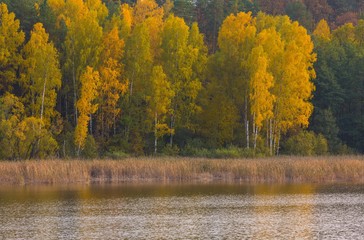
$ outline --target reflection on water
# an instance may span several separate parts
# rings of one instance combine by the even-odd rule
[[[70,187],[0,187],[0,239],[194,239],[307,239],[361,239],[364,235],[364,186],[313,186],[309,185],[263,186],[221,185],[128,185],[116,186],[110,185]]]

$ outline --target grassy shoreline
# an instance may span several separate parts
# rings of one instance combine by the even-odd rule
[[[266,183],[364,183],[364,156],[328,156],[324,157],[281,157],[258,159],[214,159],[192,158],[131,158],[120,160],[35,160],[11,162],[5,161],[0,162],[0,185],[54,184],[73,184],[80,183],[84,184],[113,182],[114,183],[140,183],[199,182],[204,183],[215,182],[238,183],[249,183],[253,184]]]

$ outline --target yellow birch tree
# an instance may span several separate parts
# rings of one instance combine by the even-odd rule
[[[90,118],[90,115],[95,113],[98,108],[98,104],[94,102],[97,99],[100,85],[100,77],[98,72],[93,70],[91,67],[87,67],[85,73],[81,75],[80,79],[81,85],[80,98],[77,102],[77,107],[80,114],[75,131],[75,143],[78,148],[78,155],[81,149],[83,149],[87,135],[88,130],[88,126]]]
[[[315,29],[313,32],[313,35],[321,39],[326,41],[330,41],[331,37],[331,31],[329,26],[325,19],[321,19],[323,20],[320,20]]]
[[[171,133],[172,129],[171,130],[166,122],[167,115],[171,110],[171,102],[174,95],[171,85],[166,76],[161,66],[155,66],[152,71],[151,78],[151,87],[150,96],[147,97],[149,104],[149,111],[152,118],[154,118],[154,153],[157,153],[158,142],[158,138]]]
[[[186,24],[182,18],[171,15],[165,20],[162,33],[161,52],[161,56],[160,60],[175,95],[172,101],[172,110],[170,120],[170,128],[172,129],[185,127],[187,129],[191,129],[190,119],[192,115],[198,112],[199,108],[196,103],[197,96],[202,87],[201,80],[203,76],[206,59],[206,49],[203,43],[203,39],[198,30],[197,25],[193,25],[193,30],[190,34],[190,29]],[[171,133],[170,140],[170,144],[173,145],[173,136]]]
[[[59,66],[58,53],[53,44],[48,41],[49,37],[41,23],[38,23],[34,25],[29,42],[25,45],[23,50],[25,59],[25,68],[26,68],[22,83],[22,87],[25,88],[26,95],[25,100],[30,115],[42,119],[46,126],[50,126],[52,117],[56,114],[54,109],[56,102],[57,91],[61,86],[61,72]]]
[[[251,76],[249,89],[250,89],[249,97],[250,105],[250,110],[252,115],[253,127],[253,135],[254,149],[256,148],[256,144],[259,130],[262,128],[264,121],[273,117],[273,109],[274,97],[271,92],[271,88],[273,87],[273,78],[272,74],[268,72],[268,68],[269,62],[267,54],[264,51],[262,46],[256,46],[252,51],[248,61],[251,67]]]
[[[25,36],[23,32],[20,29],[20,21],[15,19],[15,13],[9,13],[8,10],[7,5],[3,3],[0,3],[0,96],[7,91],[12,91],[12,85],[17,79],[16,73],[17,69],[21,62],[20,47],[23,44]]]
[[[128,81],[122,81],[123,68],[122,59],[124,48],[124,41],[119,38],[119,32],[115,26],[110,32],[106,33],[103,39],[103,50],[101,54],[101,65],[99,69],[101,85],[98,99],[99,109],[97,116],[98,128],[102,138],[108,138],[113,128],[113,135],[116,131],[116,120],[120,117],[121,110],[118,102],[122,94],[126,93],[128,86]]]

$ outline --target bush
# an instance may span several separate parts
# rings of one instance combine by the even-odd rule
[[[328,153],[328,142],[326,138],[321,134],[320,134],[316,135],[314,150],[315,154],[316,155],[324,155]]]
[[[350,148],[346,145],[341,143],[339,144],[338,144],[334,150],[334,153],[338,155],[348,155],[356,153],[353,151],[354,150]]]
[[[254,156],[257,157],[262,157],[271,156],[270,149],[266,144],[265,139],[264,139],[259,136],[257,138],[257,142],[255,151]]]
[[[88,135],[86,139],[84,148],[81,153],[81,157],[89,159],[96,158],[98,157],[98,151],[96,142],[93,136],[92,135]]]
[[[211,154],[211,150],[209,150],[205,148],[194,147],[188,144],[185,148],[184,147],[180,153],[183,156],[203,157],[209,157]]]
[[[111,150],[113,151],[109,151],[104,154],[105,159],[106,158],[117,159],[121,159],[130,157],[130,155],[126,153],[121,150]]]
[[[213,155],[214,158],[235,158],[246,157],[250,155],[249,153],[250,151],[249,149],[245,149],[239,148],[232,146],[233,147],[225,148],[221,148],[214,150]],[[254,154],[252,151],[252,155],[254,155]]]
[[[290,137],[283,145],[284,153],[288,154],[306,156],[318,155],[322,155],[327,154],[328,150],[328,146],[327,141],[321,134],[317,135],[315,133],[308,131],[302,131],[295,135]]]
[[[203,148],[195,148],[188,145],[189,146],[186,146],[181,153],[181,155],[186,156],[196,157],[215,158],[248,158],[255,157],[256,155],[254,151],[254,149],[239,148],[234,146],[231,146],[227,148],[209,149]]]
[[[162,155],[169,156],[176,156],[178,155],[180,150],[177,145],[170,146],[169,144],[165,146],[162,151]]]

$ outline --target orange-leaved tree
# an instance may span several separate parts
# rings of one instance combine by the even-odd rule
[[[312,65],[316,60],[316,56],[313,52],[313,43],[305,28],[292,21],[286,16],[270,16],[260,12],[255,18],[249,13],[240,13],[236,15],[231,15],[224,20],[219,33],[219,50],[210,58],[209,69],[210,82],[208,83],[204,101],[206,113],[219,111],[212,108],[217,106],[214,99],[226,99],[222,104],[234,104],[229,108],[238,110],[239,116],[233,117],[229,114],[229,121],[235,121],[236,128],[230,130],[233,134],[224,134],[230,138],[223,140],[222,136],[212,138],[219,139],[220,143],[229,144],[233,141],[244,144],[248,148],[251,141],[256,149],[258,137],[263,144],[265,138],[266,146],[270,148],[272,154],[279,151],[280,134],[284,134],[290,129],[300,127],[307,127],[312,113],[313,107],[310,101],[314,87],[312,80],[316,75]],[[202,118],[206,125],[217,129],[227,120],[216,115],[216,119]],[[266,134],[258,134],[262,129],[266,129]],[[211,137],[209,131],[202,131]],[[243,127],[239,123],[244,122]]]
[[[14,84],[17,78],[16,73],[19,66],[21,62],[20,48],[24,41],[25,35],[20,29],[20,21],[15,19],[15,13],[9,13],[8,10],[7,5],[1,2],[0,7],[0,96],[7,91],[11,91]]]
[[[110,134],[116,135],[116,120],[120,117],[121,111],[120,105],[118,104],[121,96],[127,91],[128,83],[125,79],[123,69],[124,67],[121,61],[123,56],[124,48],[124,40],[120,39],[118,30],[115,26],[111,31],[104,34],[103,43],[103,49],[101,53],[101,64],[99,68],[100,78],[100,89],[98,97],[99,109],[97,113],[97,125],[98,131],[102,138],[103,142],[109,138]]]
[[[90,115],[95,113],[98,108],[98,104],[94,102],[98,96],[100,84],[100,79],[99,72],[95,71],[91,67],[87,67],[85,72],[80,76],[81,85],[80,98],[77,102],[77,107],[80,114],[78,118],[77,125],[75,131],[75,142],[78,149],[78,155],[84,146],[88,131],[88,127],[90,118]]]

